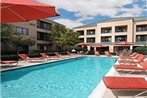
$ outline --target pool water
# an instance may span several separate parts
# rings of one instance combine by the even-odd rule
[[[115,58],[89,57],[81,57],[83,58],[79,58],[68,60],[52,63],[45,64],[38,66],[23,68],[16,70],[9,71],[3,72],[1,73],[1,77],[2,81],[1,86],[2,91],[1,92],[2,98],[87,98],[101,80],[103,76],[107,73],[115,62],[116,60]]]

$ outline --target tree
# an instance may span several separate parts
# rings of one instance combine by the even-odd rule
[[[69,46],[72,46],[79,42],[78,36],[79,36],[77,33],[70,29],[66,28],[65,27],[65,26],[57,24],[58,25],[53,25],[52,28],[52,32],[51,32],[53,44],[57,46],[58,47],[59,47],[64,50]]]
[[[54,24],[56,25],[52,25],[51,30],[51,36],[52,42],[55,46],[59,46],[60,48],[60,43],[59,45],[60,41],[59,40],[63,32],[64,34],[66,31],[65,26],[58,24]]]
[[[10,44],[13,39],[12,30],[13,32],[13,26],[11,25],[5,24],[1,24],[1,42],[5,44]]]

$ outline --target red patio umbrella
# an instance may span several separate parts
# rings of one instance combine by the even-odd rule
[[[133,45],[133,44],[126,41],[124,41],[122,42],[116,43],[116,45],[128,46]]]
[[[86,46],[90,44],[86,43],[81,42],[81,43],[76,44],[76,46]]]
[[[92,47],[96,48],[99,47],[97,48],[105,47],[107,47],[100,44],[95,44],[97,45],[93,45]]]
[[[55,7],[50,5],[43,4],[35,1],[29,0],[0,0],[1,5],[0,9],[1,17],[0,15],[1,21],[2,23],[13,22],[21,22],[33,20],[37,20],[38,19],[51,17],[58,16],[57,12],[55,11]]]

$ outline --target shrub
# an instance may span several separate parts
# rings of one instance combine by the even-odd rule
[[[1,55],[1,60],[18,60],[19,59],[18,55]]]
[[[139,46],[141,47],[137,47],[133,50],[136,52],[147,55],[147,46]]]
[[[89,50],[88,55],[94,55],[94,51],[90,51]]]

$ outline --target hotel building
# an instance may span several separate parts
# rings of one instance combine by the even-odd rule
[[[55,24],[57,24],[62,25],[60,24],[55,22],[47,19],[39,19],[41,20],[37,20],[26,22],[24,22],[10,23],[14,26],[14,30],[18,33],[19,33],[24,36],[27,36],[35,40],[36,41],[35,45],[29,47],[27,46],[20,46],[24,49],[23,50],[27,51],[30,50],[48,50],[50,49],[52,45],[51,40],[51,26]],[[9,45],[9,49],[7,45],[3,45],[2,50],[3,51],[16,51],[15,47],[10,47]]]
[[[110,52],[114,52],[116,50],[121,50],[119,49],[123,47],[123,45],[118,45],[116,44],[125,41],[134,44],[130,46],[128,45],[129,48],[132,49],[138,46],[145,46],[143,45],[147,44],[147,17],[135,17],[137,18],[128,17],[122,18],[124,17],[120,18],[115,18],[98,22],[98,23],[87,25],[76,27],[73,29],[80,35],[79,38],[82,42],[89,43],[92,45],[95,44],[101,44],[105,46],[107,46],[107,48]]]

